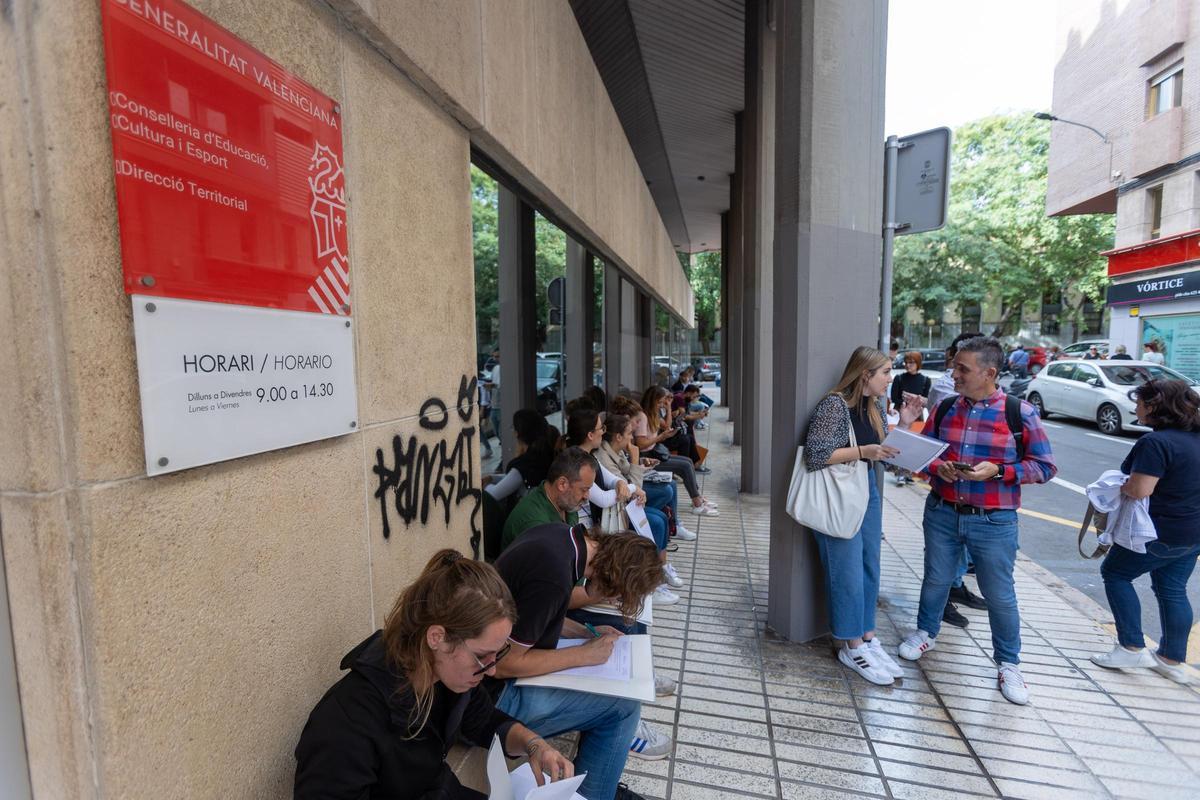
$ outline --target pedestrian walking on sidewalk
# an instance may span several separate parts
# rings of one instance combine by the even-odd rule
[[[832,636],[839,644],[838,660],[873,684],[888,685],[904,673],[875,637],[875,615],[878,596],[882,531],[882,507],[874,470],[869,470],[866,491],[870,492],[866,514],[858,531],[849,539],[833,537],[814,530],[824,571]],[[899,451],[881,444],[888,430],[882,402],[890,380],[891,360],[878,349],[862,346],[854,350],[836,387],[816,406],[807,428],[804,451],[807,468],[812,471],[863,459],[872,465]],[[922,408],[920,398],[910,396],[900,410],[901,424],[907,426],[916,419]],[[857,446],[850,446],[852,427]]]
[[[1121,492],[1132,499],[1149,498],[1149,511],[1158,539],[1145,544],[1145,553],[1137,553],[1114,542],[1101,567],[1106,594],[1116,623],[1118,643],[1111,652],[1090,657],[1094,663],[1107,668],[1148,667],[1179,683],[1190,682],[1182,665],[1186,657],[1188,640],[1194,616],[1186,587],[1200,554],[1200,396],[1182,380],[1152,380],[1133,390],[1139,422],[1154,429],[1136,442],[1120,468],[1129,477]],[[1141,605],[1131,581],[1149,572],[1158,606],[1163,632],[1157,653],[1146,651],[1141,624]]]
[[[993,645],[993,657],[998,666],[998,686],[1006,700],[1023,706],[1028,700],[1028,690],[1019,669],[1020,621],[1013,574],[1018,547],[1017,509],[1020,504],[1022,483],[1045,483],[1057,473],[1048,439],[1034,406],[1005,394],[995,383],[1005,360],[999,341],[990,337],[978,337],[959,344],[953,374],[957,397],[935,410],[924,430],[924,435],[946,442],[950,447],[927,467],[933,489],[926,503],[923,523],[925,544],[924,571],[916,629],[899,647],[901,657],[914,661],[934,647],[942,615],[965,545],[975,565],[978,582],[987,605]]]

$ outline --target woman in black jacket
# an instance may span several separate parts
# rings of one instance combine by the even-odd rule
[[[459,736],[486,749],[497,734],[507,753],[526,753],[539,783],[543,772],[556,779],[572,776],[574,765],[532,731],[496,709],[488,693],[478,685],[510,649],[507,643],[516,614],[511,594],[493,567],[448,549],[436,553],[417,580],[401,593],[384,626],[349,652],[340,666],[351,671],[331,688],[312,711],[296,749],[295,798],[331,800],[476,800],[486,796],[461,786],[444,759]]]

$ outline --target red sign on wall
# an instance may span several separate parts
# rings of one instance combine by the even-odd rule
[[[340,109],[335,102],[179,0],[102,0],[111,129],[126,293],[345,315],[350,313],[350,285]]]

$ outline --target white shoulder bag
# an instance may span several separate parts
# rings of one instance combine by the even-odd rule
[[[808,471],[804,458],[804,447],[800,446],[797,451],[787,498],[786,509],[790,516],[803,526],[836,538],[849,539],[856,535],[862,524],[869,501],[868,463],[860,459],[850,463],[829,465],[819,470]],[[849,425],[849,447],[858,447],[852,421]]]

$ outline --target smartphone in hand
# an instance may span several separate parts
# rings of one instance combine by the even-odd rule
[[[948,463],[950,463],[953,468],[963,471],[970,471],[974,469],[974,465],[965,462],[957,461],[952,461]]]

